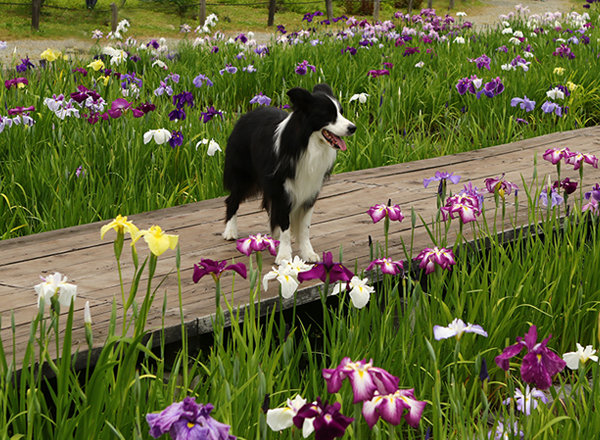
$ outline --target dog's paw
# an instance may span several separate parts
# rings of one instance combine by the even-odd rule
[[[320,261],[320,256],[316,253],[313,251],[309,251],[311,252],[301,253],[301,257],[305,262],[310,263],[316,263]]]
[[[222,233],[222,237],[226,240],[230,241],[237,240],[238,237],[237,232],[238,231],[233,230],[229,230],[229,228],[226,228],[224,232]]]
[[[283,264],[284,261],[292,261],[292,257],[291,252],[279,252],[275,260],[275,262],[278,266],[279,265]]]

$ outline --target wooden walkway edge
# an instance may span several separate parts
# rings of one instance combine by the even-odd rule
[[[424,190],[422,181],[440,171],[453,172],[463,177],[458,185],[450,185],[449,189],[456,193],[469,181],[479,188],[485,188],[484,179],[506,173],[506,179],[522,187],[522,178],[528,186],[533,181],[534,159],[537,153],[537,173],[539,182],[545,182],[544,174],[556,179],[555,167],[541,158],[547,148],[568,148],[600,157],[600,126],[567,132],[555,133],[508,144],[437,158],[335,175],[326,183],[316,204],[311,231],[313,246],[316,252],[332,251],[336,260],[339,248],[343,245],[344,263],[353,269],[356,261],[361,271],[369,264],[368,237],[383,243],[383,224],[373,224],[366,212],[373,204],[391,202],[400,206],[407,217],[402,223],[393,223],[390,228],[390,255],[396,260],[405,260],[401,237],[409,247],[411,235],[410,208],[428,222],[436,215],[436,181]],[[39,277],[59,272],[78,286],[73,333],[74,346],[86,349],[83,320],[83,308],[86,301],[90,301],[96,352],[106,338],[113,299],[118,303],[118,330],[122,321],[122,303],[116,262],[113,252],[114,231],[107,232],[104,240],[100,240],[100,229],[105,221],[7,240],[0,242],[0,312],[2,316],[0,335],[9,361],[14,357],[19,366],[29,337],[30,323],[37,313],[37,297],[32,287],[40,282]],[[212,315],[215,311],[213,279],[205,276],[197,285],[192,282],[193,265],[204,258],[248,263],[248,258],[237,251],[234,242],[224,241],[220,235],[224,226],[224,197],[171,208],[128,216],[141,230],[157,224],[166,232],[180,236],[183,310],[188,337],[202,335],[212,330]],[[165,277],[148,316],[146,328],[155,331],[164,327],[165,342],[175,342],[182,337],[174,251],[169,250],[159,257],[154,286]],[[238,214],[239,237],[268,232],[268,219],[257,200],[242,205]],[[237,307],[249,302],[249,283],[238,276],[234,279],[229,271],[221,278],[224,295]],[[432,243],[420,220],[416,226],[412,244],[413,256]],[[125,291],[129,291],[133,270],[128,243],[126,239],[121,262]],[[277,281],[271,281],[267,292],[261,292],[261,311],[278,303]],[[297,295],[297,304],[304,304],[320,298],[315,284],[302,285]],[[584,192],[600,179],[600,170],[584,165]],[[525,191],[521,191],[517,223],[525,225],[527,220]],[[579,181],[578,173],[569,166],[562,166],[562,176]],[[263,276],[274,264],[274,257],[264,255]],[[145,243],[141,240],[137,245],[141,263],[148,253]],[[141,302],[147,280],[142,279],[137,300]],[[493,210],[493,198],[485,198],[488,212]],[[15,347],[11,328],[11,312],[15,323]],[[294,300],[287,300],[282,306],[290,308]],[[162,310],[164,294],[167,306],[163,317]]]

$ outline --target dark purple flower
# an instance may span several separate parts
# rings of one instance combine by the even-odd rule
[[[485,54],[484,54],[479,57],[475,59],[469,59],[470,62],[474,62],[479,69],[486,68],[490,71],[491,59]]]
[[[323,403],[319,396],[316,403],[307,404],[298,410],[297,415],[293,418],[293,422],[298,429],[302,429],[305,420],[313,419],[312,423],[315,433],[315,440],[331,440],[337,437],[343,437],[347,428],[354,419],[347,417],[340,413],[341,404],[337,402],[330,406],[327,402]]]
[[[35,68],[35,66],[30,60],[27,56],[25,59],[21,59],[21,64],[17,65],[16,68],[17,72],[21,73],[26,71],[30,68]]]
[[[76,68],[72,69],[72,72],[75,73],[79,73],[83,75],[83,77],[86,77],[88,73],[86,69],[79,67],[80,68]]]
[[[173,110],[168,114],[170,121],[181,120],[185,120],[187,115],[186,114],[185,110],[182,108],[177,108]]]
[[[377,77],[386,75],[388,76],[390,75],[389,70],[385,69],[381,69],[379,70],[372,70],[368,71],[367,76],[370,76],[374,78],[378,78]]]
[[[150,102],[146,103],[144,103],[138,106],[137,109],[145,114],[149,113],[150,111],[154,111],[156,107],[155,105]]]
[[[571,181],[569,177],[567,177],[561,182],[558,181],[558,180],[553,183],[553,187],[554,189],[563,188],[563,189],[567,195],[569,195],[576,191],[579,182]]]
[[[420,50],[417,48],[419,47],[408,47],[410,48],[406,48],[403,54],[404,57],[412,55],[416,53],[420,53]]]
[[[159,42],[155,39],[152,39],[148,44],[147,42],[146,47],[148,47],[152,46],[154,49],[158,49],[160,46]]]
[[[5,81],[5,86],[8,90],[9,89],[13,86],[20,88],[24,86],[24,85],[28,85],[28,80],[25,78],[21,77]]]
[[[248,40],[244,33],[240,33],[237,37],[235,37],[234,41],[238,41],[239,40],[242,44],[246,44]]]
[[[158,438],[167,433],[175,440],[235,440],[235,436],[229,434],[230,426],[217,421],[209,415],[214,408],[212,404],[203,405],[195,403],[195,398],[191,397],[186,397],[183,401],[174,403],[159,413],[150,413],[146,415],[146,419],[150,427],[150,435],[154,438]]]
[[[480,380],[485,383],[486,380],[490,381],[489,380],[489,375],[487,365],[487,363],[484,357],[482,357],[481,365],[479,375]]]
[[[341,53],[348,53],[353,56],[354,55],[356,55],[357,51],[357,49],[353,47],[349,46],[341,51],[343,52]]]
[[[495,50],[497,51],[501,51],[505,53],[508,53],[508,48],[504,45],[499,47]]]
[[[122,89],[126,89],[129,85],[134,84],[139,88],[142,88],[143,83],[141,78],[136,77],[136,72],[132,72],[128,74],[122,74],[120,75],[121,85]]]
[[[133,55],[129,58],[132,62],[138,62],[142,59],[141,58],[139,55],[135,54]]]
[[[218,261],[202,258],[199,264],[200,265],[194,264],[193,280],[195,284],[203,277],[208,274],[212,275],[215,281],[219,280],[223,272],[228,270],[232,270],[236,272],[245,279],[247,275],[247,267],[242,263],[227,265],[227,261]]]
[[[212,107],[208,107],[206,112],[201,112],[201,115],[200,120],[201,120],[205,123],[209,122],[212,118],[216,116],[220,116],[223,120],[223,114],[220,110],[216,110],[213,105]]]
[[[481,94],[485,94],[488,98],[492,98],[497,95],[498,95],[504,91],[504,86],[500,78],[497,77],[484,85],[484,89],[477,93],[477,99],[481,98]]]
[[[314,65],[310,65],[307,60],[303,60],[303,62],[299,63],[298,64],[295,69],[295,73],[302,76],[305,75],[308,71],[308,69],[313,70],[311,71],[316,72],[316,69]]]
[[[219,51],[219,47],[217,46],[213,46],[211,50],[211,53],[218,53]]]
[[[323,252],[323,261],[315,264],[309,271],[299,273],[297,281],[302,282],[315,279],[319,279],[323,282],[327,282],[327,278],[329,275],[329,282],[332,284],[339,281],[347,282],[351,280],[354,274],[340,263],[333,263],[332,252]]]
[[[521,375],[524,382],[533,383],[538,389],[543,390],[550,388],[552,384],[552,377],[563,370],[566,366],[566,362],[547,348],[547,344],[552,336],[550,335],[540,343],[537,343],[537,329],[535,325],[532,325],[527,334],[522,338],[517,336],[517,344],[505,348],[502,354],[498,355],[495,359],[496,364],[503,370],[508,371],[510,364],[510,359],[520,353],[523,348],[527,348],[527,353],[523,358],[521,369]]]
[[[182,132],[180,131],[173,130],[171,134],[171,138],[169,140],[169,145],[173,148],[175,148],[182,145],[184,140]]]
[[[181,93],[173,96],[173,105],[175,105],[178,109],[183,108],[186,104],[191,108],[195,107],[194,106],[194,98],[192,93],[190,92],[185,91]]]
[[[561,44],[553,53],[554,56],[559,56],[563,58],[574,59],[576,56],[568,46],[564,44]]]
[[[111,109],[106,112],[113,118],[119,118],[122,114],[124,112],[132,107],[132,104],[127,101],[126,99],[122,98],[116,98],[111,104]]]
[[[284,25],[277,25],[277,31],[281,32],[282,34],[286,34],[287,30],[286,32],[285,27]]]

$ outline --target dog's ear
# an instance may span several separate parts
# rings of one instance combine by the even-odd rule
[[[332,90],[329,85],[325,84],[326,83],[322,83],[314,86],[313,91],[313,93],[322,93],[327,95],[331,97],[335,97]]]
[[[298,87],[290,89],[287,93],[293,105],[293,108],[298,110],[307,109],[310,107],[313,98],[311,93],[307,90],[303,88]]]

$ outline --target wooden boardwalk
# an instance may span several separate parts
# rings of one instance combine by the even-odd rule
[[[316,252],[331,251],[337,256],[339,247],[343,246],[344,262],[353,269],[356,259],[359,268],[365,268],[369,261],[368,236],[383,243],[383,224],[373,224],[366,212],[371,205],[389,201],[400,205],[407,218],[401,223],[392,223],[390,230],[390,255],[395,259],[406,259],[401,244],[401,236],[409,246],[411,238],[410,209],[429,222],[436,214],[436,181],[424,190],[423,179],[434,175],[436,171],[454,172],[462,177],[460,184],[448,186],[456,194],[469,181],[479,188],[484,188],[484,179],[506,173],[506,179],[522,186],[522,179],[531,184],[534,168],[534,157],[537,152],[537,172],[540,183],[547,173],[556,179],[555,167],[540,157],[547,148],[564,147],[600,156],[600,126],[558,133],[461,154],[336,175],[327,182],[315,207],[312,226],[312,241]],[[112,302],[114,297],[119,305],[117,330],[123,313],[117,268],[113,252],[114,231],[108,232],[104,240],[100,240],[100,227],[108,222],[100,222],[0,242],[0,311],[2,315],[1,335],[8,358],[15,356],[19,365],[29,336],[30,322],[37,312],[37,299],[33,286],[41,281],[39,277],[60,271],[78,286],[73,342],[86,349],[83,325],[83,308],[86,300],[90,301],[95,345],[101,346],[107,334]],[[220,237],[224,226],[224,199],[220,198],[161,210],[128,216],[141,230],[157,224],[167,232],[180,236],[183,307],[188,335],[193,336],[211,331],[211,314],[215,312],[213,279],[205,276],[197,285],[192,282],[193,265],[204,258],[248,263],[248,258],[237,251],[234,242],[226,242]],[[159,258],[154,285],[171,272],[159,289],[147,322],[147,330],[161,327],[163,298],[167,296],[167,308],[164,320],[167,342],[180,339],[180,315],[174,251],[169,250]],[[260,210],[258,201],[244,203],[239,211],[238,226],[240,237],[268,232],[266,212]],[[248,282],[237,276],[235,280],[233,294],[235,306],[249,302]],[[413,243],[414,255],[433,244],[424,228],[418,220]],[[129,246],[126,239],[121,264],[127,293],[133,274]],[[585,165],[585,191],[600,180],[600,171]],[[303,286],[297,295],[299,304],[316,298],[314,287]],[[272,281],[268,292],[262,292],[262,301],[272,304],[277,296],[277,283]],[[232,275],[228,272],[221,279],[226,298],[232,297]],[[520,194],[519,222],[526,222],[526,197],[523,190]],[[563,166],[563,177],[579,180],[578,175],[570,166]],[[137,246],[141,263],[149,251],[142,239]],[[265,254],[263,274],[274,264],[274,257]],[[11,312],[16,326],[16,351],[12,347]],[[137,298],[140,302],[147,283],[143,278]],[[490,214],[493,204],[489,197],[485,200]],[[515,200],[512,195],[507,198],[511,203]]]

